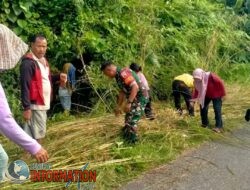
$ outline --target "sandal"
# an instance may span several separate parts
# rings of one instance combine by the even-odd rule
[[[217,133],[222,133],[222,130],[219,128],[213,128],[212,130]]]

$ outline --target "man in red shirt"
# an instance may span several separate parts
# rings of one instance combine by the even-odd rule
[[[32,137],[40,143],[45,136],[46,132],[46,124],[47,116],[46,112],[50,109],[51,89],[51,81],[50,70],[48,62],[45,56],[47,48],[47,39],[42,35],[38,34],[31,37],[31,51],[25,54],[21,60],[20,71],[21,93],[21,99],[24,110],[23,115],[27,125],[24,126],[24,130]]]
[[[208,112],[209,104],[212,100],[215,115],[216,125],[215,123],[215,127],[213,130],[216,132],[221,132],[223,128],[222,115],[221,111],[222,105],[222,98],[226,95],[225,90],[225,88],[222,80],[215,74],[210,72],[206,72],[199,68],[194,70],[193,74],[194,80],[195,93],[194,94],[193,99],[197,99],[200,105],[200,113],[203,127],[208,127],[209,123],[208,116]]]

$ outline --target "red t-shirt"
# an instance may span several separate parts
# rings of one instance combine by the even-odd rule
[[[209,76],[207,87],[206,96],[208,98],[214,99],[216,98],[220,98],[226,95],[224,84],[223,82],[216,74],[212,73]],[[193,98],[197,98],[198,96],[198,92],[196,89],[195,92],[193,96]]]

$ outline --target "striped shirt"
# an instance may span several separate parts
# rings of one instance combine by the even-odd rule
[[[0,24],[0,70],[4,70],[13,68],[19,61],[21,57],[25,54],[28,49],[28,45],[21,40],[23,39],[20,38],[13,32],[7,27],[4,25]]]

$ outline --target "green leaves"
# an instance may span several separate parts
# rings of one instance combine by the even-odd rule
[[[18,16],[22,13],[22,9],[19,8],[21,7],[17,4],[12,4],[12,7],[14,12],[16,16]]]
[[[15,23],[17,19],[16,15],[12,13],[10,13],[7,18],[9,18],[7,19],[13,23]]]
[[[28,12],[29,10],[33,5],[32,1],[21,2],[20,0],[19,4],[20,8],[25,12]]]
[[[109,58],[121,66],[127,66],[132,60],[142,65],[150,83],[154,83],[161,97],[166,97],[169,93],[171,80],[174,75],[189,71],[198,66],[207,69],[218,70],[231,63],[242,62],[246,63],[250,61],[249,50],[249,41],[250,25],[247,17],[238,16],[233,11],[237,9],[241,12],[248,13],[250,0],[246,0],[243,6],[241,0],[194,0],[190,1],[184,0],[173,1],[169,0],[57,0],[50,1],[43,0],[2,0],[0,4],[0,22],[9,26],[18,35],[27,42],[28,36],[37,33],[44,33],[48,39],[48,46],[47,56],[52,66],[60,68],[67,61],[71,61],[83,54],[90,58],[89,62],[96,63],[91,66],[98,70],[100,62]],[[159,75],[164,82],[155,81],[153,75]],[[98,72],[93,72],[93,78],[99,78]],[[225,4],[233,8],[225,9]],[[101,84],[96,81],[97,89]]]
[[[20,28],[25,28],[27,26],[27,22],[28,21],[19,19],[18,18],[17,23]]]

